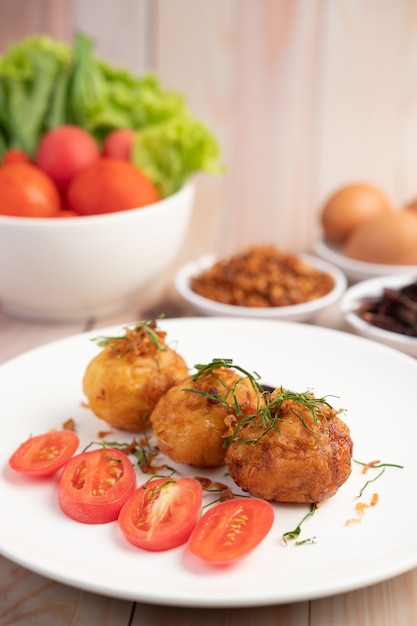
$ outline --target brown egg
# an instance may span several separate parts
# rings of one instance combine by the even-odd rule
[[[343,253],[348,257],[366,262],[396,265],[412,265],[417,264],[417,213],[410,210],[401,211],[378,215],[355,230],[346,243]]]
[[[366,183],[356,183],[344,186],[339,189],[328,199],[323,208],[321,218],[325,239],[329,242],[335,244],[341,244],[345,243],[350,235],[361,225],[377,215],[392,212],[391,204],[383,192],[373,185]]]
[[[409,210],[416,213],[417,215],[417,198],[414,198],[412,201],[407,204],[404,208],[404,210]]]

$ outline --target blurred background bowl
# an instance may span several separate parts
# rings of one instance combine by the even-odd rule
[[[378,327],[364,320],[357,312],[359,307],[367,300],[381,297],[386,287],[396,290],[412,283],[417,280],[417,270],[413,273],[402,274],[378,277],[360,282],[347,289],[340,302],[340,309],[344,318],[351,329],[361,336],[368,338],[399,350],[417,358],[417,338],[396,332],[389,331]]]
[[[305,322],[310,320],[319,312],[338,301],[345,291],[347,284],[345,275],[336,267],[325,261],[309,255],[297,255],[299,259],[320,271],[328,273],[333,277],[334,283],[333,289],[325,295],[312,301],[289,306],[269,307],[262,308],[231,305],[211,300],[198,294],[191,289],[190,278],[213,266],[216,261],[220,260],[216,254],[210,254],[186,264],[177,272],[174,280],[176,289],[179,295],[198,312],[210,316],[232,316]]]
[[[79,321],[120,312],[132,305],[145,287],[164,274],[176,258],[186,237],[192,214],[194,197],[194,185],[189,183],[177,193],[157,203],[136,209],[100,215],[65,218],[23,218],[0,216],[0,301],[5,312],[22,318],[49,321]]]
[[[323,239],[319,239],[314,242],[314,250],[317,255],[342,270],[350,283],[354,283],[376,277],[417,272],[417,265],[410,266],[408,265],[389,265],[377,263],[371,263],[349,258],[344,255],[337,246],[332,245],[328,243]]]

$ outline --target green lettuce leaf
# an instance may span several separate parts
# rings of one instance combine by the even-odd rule
[[[202,122],[194,118],[189,113],[184,113],[162,123],[147,127],[137,133],[133,149],[132,160],[156,185],[162,197],[170,195],[180,189],[192,173],[199,171],[204,171],[208,173],[219,173],[225,171],[219,162],[220,151],[218,143]]]

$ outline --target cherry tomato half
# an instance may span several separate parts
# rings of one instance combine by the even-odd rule
[[[76,521],[88,524],[100,524],[116,520],[123,505],[136,489],[136,475],[128,456],[119,450],[101,448],[96,450],[81,453],[70,460],[65,467],[61,475],[58,494],[60,507],[65,514]]]
[[[223,565],[231,563],[243,557],[256,547],[265,537],[271,528],[274,520],[274,511],[272,505],[267,501],[255,498],[236,498],[221,503],[207,510],[205,514],[200,518],[191,535],[188,546],[190,551],[195,555],[212,564]]]
[[[51,431],[44,434],[32,437],[20,445],[12,455],[9,460],[9,466],[14,470],[27,475],[36,476],[48,476],[54,473],[65,465],[75,452],[79,444],[79,438],[75,432],[67,430],[60,431]]]
[[[128,541],[137,547],[151,551],[161,551],[170,549],[183,544],[187,541],[201,513],[202,499],[202,488],[200,483],[192,478],[162,478],[148,481],[136,491],[123,507],[119,516],[119,525],[122,532]]]

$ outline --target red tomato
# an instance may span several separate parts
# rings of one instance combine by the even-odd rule
[[[63,208],[57,213],[56,217],[61,218],[65,218],[80,217],[80,215],[74,211],[70,209],[67,209]]]
[[[58,191],[52,180],[41,170],[32,164],[23,162],[14,162],[3,165],[0,169],[0,214],[9,216],[26,217],[55,217],[61,205]]]
[[[35,164],[50,176],[60,190],[65,190],[70,182],[76,174],[99,157],[100,153],[99,148],[95,140],[87,131],[80,127],[73,125],[64,125],[53,129],[44,134],[40,140],[35,158]]]
[[[126,454],[116,449],[101,448],[93,451],[84,452],[72,458],[66,465],[61,475],[58,494],[60,507],[65,514],[76,521],[88,524],[100,524],[116,520],[122,506],[135,490],[136,486],[136,475],[130,460]]]
[[[110,132],[106,137],[103,144],[102,153],[105,157],[117,158],[130,161],[131,159],[131,154],[135,136],[135,132],[131,129],[117,129]]]
[[[271,528],[274,520],[274,511],[272,505],[267,501],[255,498],[236,498],[221,503],[208,510],[199,520],[191,535],[188,546],[191,552],[195,555],[212,564],[223,565],[231,563],[243,557],[257,546],[264,538]]]
[[[159,200],[159,195],[153,183],[134,165],[130,162],[119,159],[101,157],[81,171],[72,181],[68,188],[67,199],[69,208],[83,215],[91,215],[122,211],[139,207],[150,204]]]
[[[119,525],[126,539],[135,546],[150,551],[161,551],[170,549],[183,544],[187,541],[200,515],[202,502],[202,488],[200,483],[192,478],[162,478],[149,481],[140,487],[126,503],[121,510],[119,517]]]
[[[61,431],[51,431],[44,434],[32,437],[20,445],[12,455],[9,460],[9,466],[16,471],[27,475],[36,476],[48,476],[54,473],[65,465],[75,452],[79,444],[79,438],[75,432],[67,430]]]
[[[20,162],[29,163],[30,159],[27,153],[22,150],[18,149],[10,148],[4,153],[3,158],[3,164],[7,164],[11,163]]]

